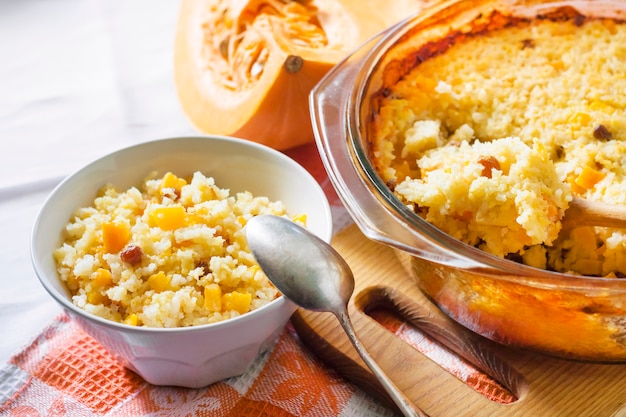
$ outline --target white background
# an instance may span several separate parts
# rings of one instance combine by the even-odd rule
[[[173,47],[179,2],[172,0],[0,0],[0,176],[0,359],[4,362],[32,340],[61,310],[39,284],[30,262],[29,238],[35,217],[46,196],[63,177],[95,158],[120,147],[151,139],[197,133],[180,110],[173,80]]]

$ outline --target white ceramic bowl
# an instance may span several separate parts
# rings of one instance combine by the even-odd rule
[[[282,201],[291,214],[307,213],[307,228],[329,243],[332,233],[332,223],[329,204],[323,191],[314,178],[301,166],[280,152],[254,142],[225,137],[201,136],[162,139],[143,143],[116,151],[90,163],[68,177],[54,189],[43,205],[35,223],[31,239],[31,253],[33,266],[41,283],[50,294],[87,333],[100,343],[124,365],[152,384],[198,388],[245,372],[260,352],[271,346],[295,309],[295,305],[282,296],[261,308],[235,318],[213,324],[182,328],[157,328],[135,327],[107,320],[88,313],[73,304],[64,283],[59,279],[52,253],[62,243],[62,230],[78,207],[91,205],[98,191],[103,185],[110,183],[121,189],[141,185],[147,174],[156,170],[161,174],[170,171],[180,176],[189,175],[198,170],[214,178],[218,187],[230,189],[231,195],[239,191],[249,191],[254,195],[263,196]]]

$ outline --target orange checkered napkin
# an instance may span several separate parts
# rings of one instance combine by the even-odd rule
[[[64,314],[57,318],[29,345],[0,368],[0,416],[112,416],[250,416],[286,417],[295,416],[393,416],[392,412],[321,364],[303,347],[292,327],[288,324],[272,349],[260,355],[250,369],[243,375],[222,381],[201,389],[153,386],[122,366],[94,340],[80,329]]]

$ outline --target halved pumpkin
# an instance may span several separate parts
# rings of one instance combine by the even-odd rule
[[[176,88],[183,111],[198,130],[204,133],[231,135],[248,139],[282,150],[313,141],[308,99],[309,92],[325,74],[331,68],[350,52],[375,34],[422,9],[425,0],[303,0],[299,1],[279,0],[222,1],[218,0],[183,0],[177,25],[174,68]]]

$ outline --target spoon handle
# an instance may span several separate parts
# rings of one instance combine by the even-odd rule
[[[574,197],[569,206],[562,221],[564,226],[596,226],[622,228],[626,228],[626,207],[623,205],[591,201],[578,197]]]
[[[349,339],[352,343],[358,353],[366,364],[374,374],[404,416],[409,417],[429,417],[425,413],[415,406],[393,382],[389,378],[386,374],[378,365],[358,338],[354,330],[352,323],[346,310],[336,313],[336,314]]]

